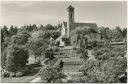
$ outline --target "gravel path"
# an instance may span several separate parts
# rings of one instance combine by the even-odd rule
[[[30,81],[30,83],[40,83],[41,81],[41,77],[39,77],[41,76],[37,77]]]

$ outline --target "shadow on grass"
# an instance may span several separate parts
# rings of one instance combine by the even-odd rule
[[[41,65],[37,64],[32,64],[27,66],[31,67],[30,71],[31,69],[31,73],[25,75],[28,76],[32,76],[37,74],[41,67]]]
[[[29,83],[29,81],[30,81],[35,78],[36,78],[37,74],[40,69],[41,65],[37,64],[33,64],[29,65],[26,65],[31,68],[29,68],[30,72],[30,73],[23,75],[25,76],[19,77],[1,77],[1,82],[4,83]]]

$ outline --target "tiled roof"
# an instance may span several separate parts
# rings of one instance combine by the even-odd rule
[[[75,27],[79,27],[88,26],[91,28],[92,27],[97,27],[96,23],[75,23]]]
[[[100,32],[98,31],[98,27],[96,23],[75,23],[75,27],[82,27],[86,26],[91,29],[95,30],[96,32]]]
[[[78,28],[87,26],[87,27],[92,29],[99,33],[98,27],[96,23],[74,23],[75,28]],[[64,26],[67,27],[67,22],[63,22]]]

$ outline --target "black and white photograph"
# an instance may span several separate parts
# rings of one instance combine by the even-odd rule
[[[127,71],[128,73],[127,66],[127,1],[77,1],[79,0],[71,1],[46,1],[42,0],[38,1],[28,0],[24,1],[18,0],[1,0],[0,9],[0,16],[1,48],[1,83],[74,83],[127,83]]]

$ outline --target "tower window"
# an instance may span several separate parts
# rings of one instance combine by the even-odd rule
[[[72,17],[72,13],[71,15],[71,19],[74,19]]]

